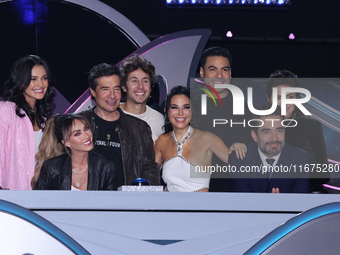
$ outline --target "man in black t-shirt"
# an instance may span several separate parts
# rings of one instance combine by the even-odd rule
[[[233,101],[234,99],[229,89],[223,88],[216,88],[215,85],[222,84],[230,84],[231,76],[231,55],[227,49],[216,47],[212,47],[205,50],[201,57],[200,76],[203,82],[215,90],[218,94],[211,93],[214,97],[214,99],[208,96],[207,99],[207,115],[201,115],[201,102],[200,95],[195,95],[193,103],[195,120],[199,129],[211,132],[219,136],[228,147],[237,142],[247,144],[252,142],[252,139],[250,135],[250,129],[247,125],[247,120],[252,119],[247,107],[244,107],[245,111],[245,115],[233,115]],[[226,173],[213,173],[210,182],[209,191],[214,192],[222,192],[231,191],[230,182]],[[225,164],[214,155],[212,161],[212,166],[224,166]],[[213,119],[219,119],[228,120],[227,124],[213,126]],[[231,119],[234,124],[230,125]],[[219,102],[217,107],[215,101]]]
[[[121,96],[121,82],[119,69],[115,66],[103,63],[93,67],[89,74],[88,79],[91,94],[97,103],[95,107],[81,113],[90,120],[95,133],[95,137],[96,141],[94,150],[114,160],[120,170],[118,173],[118,187],[122,185],[130,185],[137,178],[143,178],[148,181],[150,185],[155,185],[159,184],[159,173],[157,164],[154,160],[153,142],[150,128],[147,123],[139,119],[124,113],[119,107]]]
[[[95,142],[95,146],[94,150],[98,153],[112,159],[116,162],[118,171],[119,171],[117,181],[120,185],[118,187],[124,184],[124,177],[122,159],[121,146],[120,139],[117,132],[115,131],[120,122],[120,118],[114,121],[107,121],[99,117],[98,115],[94,114],[94,121],[100,132],[98,132]]]

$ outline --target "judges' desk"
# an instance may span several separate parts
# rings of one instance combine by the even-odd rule
[[[11,202],[26,208],[36,213],[55,225],[75,240],[91,254],[218,254],[242,254],[263,237],[286,221],[304,211],[323,204],[339,201],[340,196],[332,194],[271,194],[237,193],[180,193],[158,192],[130,192],[88,191],[84,192],[66,191],[0,191],[0,199]],[[8,231],[2,228],[1,232]]]

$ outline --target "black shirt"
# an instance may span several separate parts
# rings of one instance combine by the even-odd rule
[[[200,111],[200,107],[196,106],[195,113],[195,122],[197,119],[198,128],[202,130],[211,132],[220,137],[229,148],[233,143],[238,142],[248,144],[253,142],[251,135],[251,130],[247,123],[250,118],[251,120],[251,115],[246,105],[244,106],[245,111],[245,115],[233,115],[233,98],[230,91],[227,96],[221,99],[223,104],[221,106],[216,98],[217,104],[216,106],[213,100],[208,97],[207,100],[207,115],[202,115]],[[214,128],[214,119],[226,120],[228,122],[225,124],[216,124]],[[224,121],[219,121],[219,123],[224,123]],[[200,102],[198,105],[200,106]]]
[[[217,106],[210,97],[207,97],[207,115],[201,115],[201,102],[200,95],[195,95],[194,102],[192,99],[193,112],[194,116],[193,121],[194,121],[193,126],[204,131],[208,131],[220,137],[229,148],[233,143],[238,142],[248,144],[253,142],[251,135],[251,129],[248,125],[248,120],[252,119],[252,115],[248,109],[247,105],[244,106],[244,115],[233,115],[233,97],[230,91],[225,98],[222,98],[222,105],[216,98]],[[219,172],[214,172],[211,176],[209,192],[227,192],[231,191],[230,182],[228,178],[229,177],[227,173]],[[212,166],[224,166],[227,164],[222,161],[214,154],[212,160]],[[226,124],[218,124],[214,126],[214,119],[221,119],[220,123],[227,122]]]
[[[116,163],[117,167],[117,183],[118,187],[124,185],[124,181],[125,179],[123,169],[122,159],[121,146],[120,139],[118,133],[116,132],[116,128],[121,122],[120,118],[115,121],[107,121],[103,119],[96,115],[95,116],[95,122],[98,127],[98,133],[96,138],[94,150],[95,152],[104,156],[112,160]]]

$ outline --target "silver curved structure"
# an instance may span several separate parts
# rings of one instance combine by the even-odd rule
[[[248,193],[217,193],[147,192],[91,191],[76,192],[70,191],[5,191],[0,191],[0,199],[25,207],[49,221],[79,244],[91,254],[100,255],[112,254],[116,255],[137,254],[145,255],[154,254],[177,254],[196,255],[200,254],[219,255],[225,254],[240,255],[244,253],[269,233],[302,212],[327,203],[338,202],[338,196],[331,194],[270,194]],[[324,252],[311,253],[307,247],[298,253],[290,252],[273,254],[340,254],[338,253],[327,253],[327,249],[340,249],[338,240],[340,223],[339,216],[336,220],[335,228],[331,229],[327,225],[318,227],[318,232],[304,233],[299,240],[301,245],[318,237],[322,242],[315,242]],[[21,243],[20,237],[24,238],[32,234],[24,229],[15,229],[9,227],[0,231],[0,238],[7,235],[11,228],[16,244]],[[323,233],[327,236],[331,233],[337,233],[329,241],[327,247],[325,238],[321,238]],[[22,253],[10,253],[5,250],[5,243],[0,246],[0,254],[24,254]],[[5,223],[7,218],[2,218],[0,212],[0,225]],[[66,253],[45,253],[34,254],[64,254]],[[38,239],[41,245],[43,239]]]
[[[123,15],[111,7],[105,4],[98,0],[65,0],[61,2],[71,3],[90,10],[95,12],[99,14],[107,19],[111,21],[117,26],[119,27],[122,32],[126,35],[135,46],[140,47],[146,44],[150,41],[142,31],[128,19]]]

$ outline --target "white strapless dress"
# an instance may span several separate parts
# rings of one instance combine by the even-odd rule
[[[163,166],[163,170],[162,177],[167,186],[168,191],[173,192],[193,192],[198,191],[205,188],[209,188],[210,177],[210,173],[199,173],[195,172],[195,165],[187,160],[181,155],[177,154],[176,156],[164,162]]]

